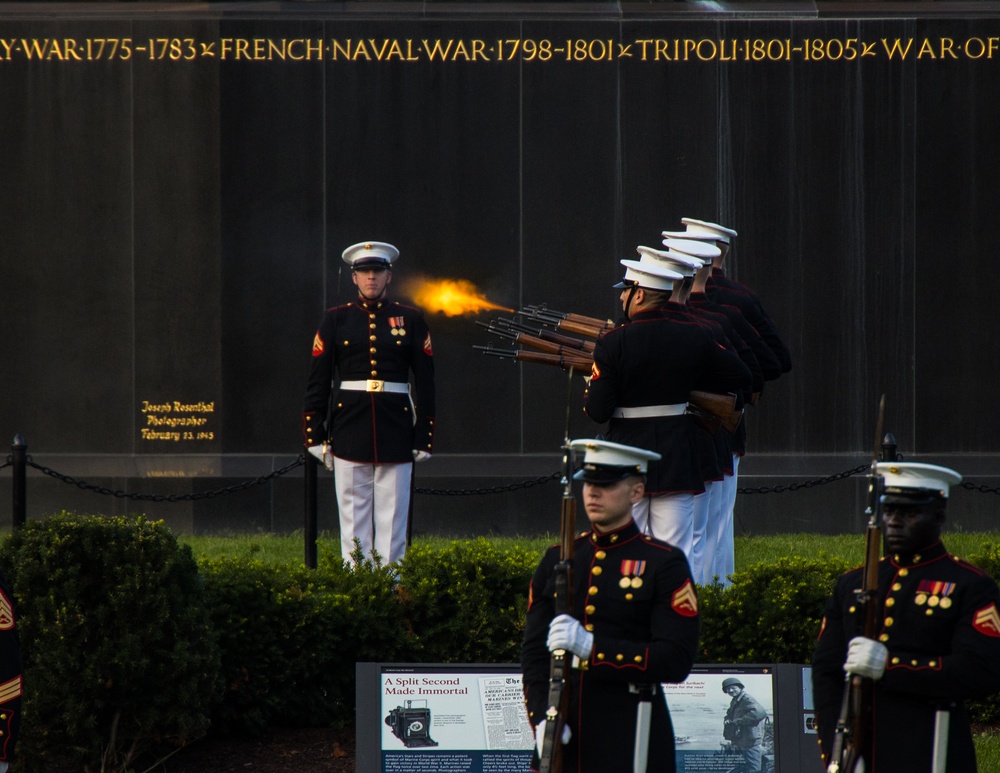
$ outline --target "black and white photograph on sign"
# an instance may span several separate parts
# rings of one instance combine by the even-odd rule
[[[774,697],[774,674],[768,669],[716,669],[696,667],[683,683],[662,685],[674,728],[678,773],[772,773],[775,769]]]
[[[411,772],[416,771],[445,770],[455,773],[504,773],[527,769],[534,740],[524,707],[520,674],[499,674],[416,671],[396,672],[388,670],[382,672],[382,731],[383,771]]]

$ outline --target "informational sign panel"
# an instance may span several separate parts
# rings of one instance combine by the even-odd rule
[[[523,704],[520,667],[516,665],[414,664],[357,663],[357,773],[526,773],[534,741]],[[745,692],[764,710],[757,727],[760,768],[753,773],[822,773],[812,722],[808,669],[800,665],[697,665],[684,683],[663,685],[663,692],[674,726],[678,773],[726,773],[745,764],[747,745],[726,728],[734,698],[721,689],[726,679],[738,679]]]
[[[358,772],[367,769],[388,773],[515,773],[528,770],[534,739],[524,708],[520,669],[516,666],[436,666],[380,665],[375,672],[371,664],[358,664]],[[369,723],[362,724],[362,705],[371,713],[373,696],[368,692],[378,678],[376,703],[380,720],[377,734]],[[369,761],[380,758],[379,766],[361,768],[361,759]],[[377,739],[378,748],[360,749],[371,739]]]

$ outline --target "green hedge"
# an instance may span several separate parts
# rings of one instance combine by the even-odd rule
[[[73,762],[76,770],[126,770],[147,750],[170,738],[194,738],[207,732],[211,707],[217,702],[219,663],[215,631],[205,605],[204,582],[189,548],[181,545],[163,525],[139,519],[80,517],[64,514],[32,523],[14,533],[0,548],[0,566],[12,585],[25,673],[23,718],[16,771],[52,771]]]
[[[241,557],[195,560],[160,522],[64,514],[28,524],[0,545],[0,567],[13,585],[25,664],[25,710],[16,773],[52,773],[68,762],[77,770],[125,771],[154,760],[205,733],[254,733],[268,726],[328,726],[353,720],[355,662],[517,662],[519,654],[528,583],[540,554],[517,546],[501,548],[486,539],[453,542],[438,550],[416,544],[398,569],[365,562],[346,569],[335,555],[314,571]],[[842,560],[822,556],[784,558],[735,573],[731,588],[701,587],[702,632],[700,662],[809,662],[825,600],[837,576],[848,568]],[[1000,576],[1000,547],[989,545],[970,559],[992,574]],[[985,723],[1000,721],[1000,703],[994,700],[973,705],[975,719]]]

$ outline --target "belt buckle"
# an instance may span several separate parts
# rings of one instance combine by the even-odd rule
[[[384,392],[384,380],[368,379],[366,382],[366,392]]]

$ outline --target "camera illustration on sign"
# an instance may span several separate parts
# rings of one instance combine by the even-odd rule
[[[431,713],[426,700],[423,701],[424,707],[413,707],[414,700],[406,700],[405,707],[398,706],[390,712],[385,721],[396,737],[400,739],[407,748],[418,747],[439,746],[430,736]]]

